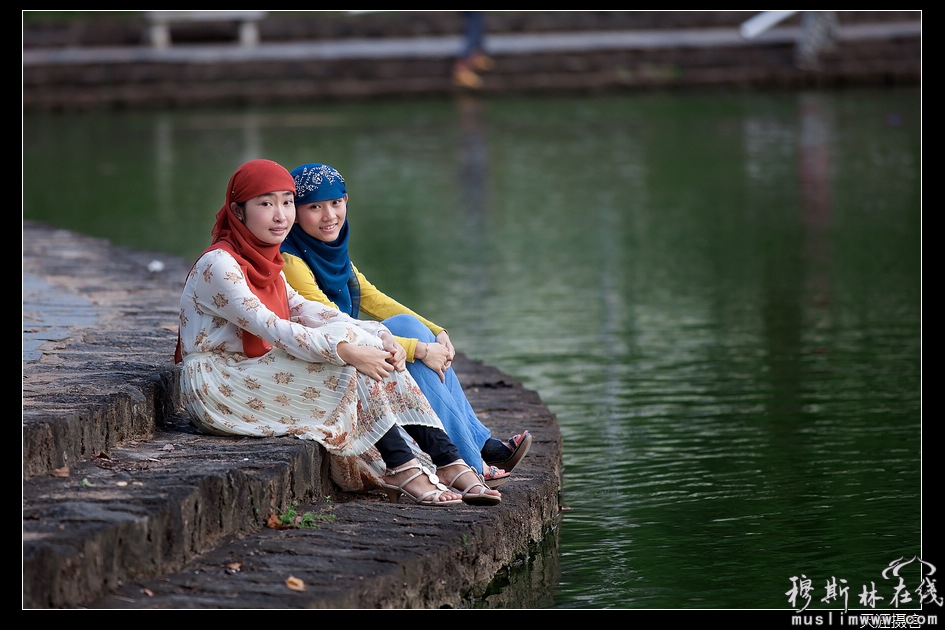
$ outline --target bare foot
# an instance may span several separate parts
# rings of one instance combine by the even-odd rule
[[[504,476],[507,472],[503,469],[495,466],[491,466],[483,460],[482,463],[482,474],[486,479],[490,479],[496,477]]]

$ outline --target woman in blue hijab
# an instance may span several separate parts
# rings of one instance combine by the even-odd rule
[[[532,437],[526,430],[505,442],[491,437],[491,431],[480,422],[468,401],[451,366],[455,350],[445,329],[420,315],[378,290],[352,263],[348,254],[349,225],[346,219],[348,198],[344,179],[336,169],[325,164],[309,163],[297,167],[291,172],[296,184],[296,222],[281,247],[285,276],[292,287],[305,297],[334,307],[355,318],[361,316],[383,322],[407,352],[407,369],[420,386],[466,463],[482,473],[489,487],[494,488],[508,480],[511,471],[529,450]]]

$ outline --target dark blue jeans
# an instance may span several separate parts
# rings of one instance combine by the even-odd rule
[[[484,25],[483,13],[480,11],[462,11],[465,23],[464,34],[465,38],[460,57],[467,58],[477,51],[484,51],[483,45]]]

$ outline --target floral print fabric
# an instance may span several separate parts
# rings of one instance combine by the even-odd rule
[[[267,437],[289,435],[317,441],[339,460],[331,462],[333,477],[345,490],[358,491],[368,488],[385,467],[373,443],[396,424],[413,424],[442,428],[442,424],[408,371],[394,372],[381,383],[365,376],[338,358],[337,343],[342,342],[383,347],[378,334],[386,329],[378,323],[356,320],[339,311],[301,297],[287,284],[291,320],[282,319],[264,306],[248,286],[235,259],[225,251],[215,250],[205,253],[194,266],[185,283],[180,303],[180,335],[183,360],[180,376],[185,406],[196,424],[208,432],[225,435]],[[273,345],[272,351],[253,359],[242,353],[241,331],[248,331]]]

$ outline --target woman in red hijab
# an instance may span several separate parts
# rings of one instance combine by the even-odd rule
[[[358,491],[380,486],[395,503],[403,495],[424,506],[454,505],[462,501],[478,505],[496,505],[502,500],[498,491],[487,488],[481,476],[464,463],[420,389],[405,368],[405,352],[383,325],[356,319],[299,295],[284,281],[280,246],[295,221],[295,181],[283,166],[268,160],[253,160],[242,165],[229,180],[225,203],[216,214],[211,244],[202,254],[187,277],[180,301],[180,338],[176,358],[182,363],[181,382],[185,406],[197,427],[216,434],[265,437],[291,435],[320,442],[331,455],[333,479],[345,490]],[[434,475],[425,462],[437,467]]]

